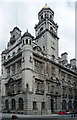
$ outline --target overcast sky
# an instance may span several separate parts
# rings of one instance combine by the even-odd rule
[[[66,52],[68,53],[68,58],[71,59],[75,57],[75,4],[74,0],[41,0],[8,0],[0,0],[0,54],[6,47],[6,45],[10,38],[10,31],[16,26],[18,26],[22,32],[22,34],[28,29],[30,33],[34,36],[35,36],[34,26],[38,23],[38,13],[45,4],[47,4],[55,13],[54,17],[54,21],[59,25],[58,33],[59,41],[59,55],[60,57],[61,53]]]

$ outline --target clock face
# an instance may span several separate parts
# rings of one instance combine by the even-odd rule
[[[55,49],[55,45],[53,41],[51,43],[51,48]]]

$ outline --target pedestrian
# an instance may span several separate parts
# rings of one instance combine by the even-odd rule
[[[73,110],[71,110],[71,116],[73,119]]]
[[[76,110],[74,108],[74,117],[75,119]]]

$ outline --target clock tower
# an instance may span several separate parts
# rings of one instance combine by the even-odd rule
[[[57,35],[58,27],[58,26],[54,21],[54,13],[50,7],[46,4],[45,5],[40,11],[38,14],[38,17],[39,21],[37,25],[35,25],[35,31],[36,39],[35,37],[36,42],[42,49],[42,51],[46,54],[49,59],[52,59],[57,60],[58,58],[58,41],[59,39]]]

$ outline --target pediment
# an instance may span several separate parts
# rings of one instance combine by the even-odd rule
[[[15,78],[10,78],[8,81],[9,84],[14,82],[15,80]]]

